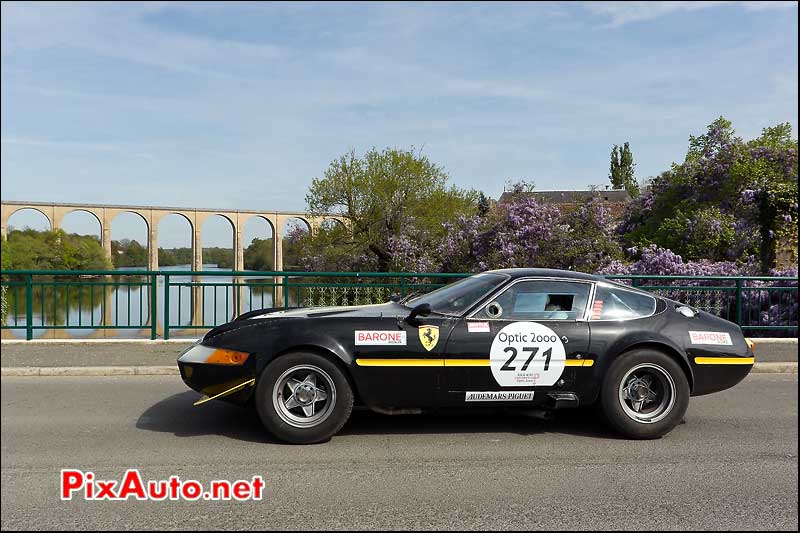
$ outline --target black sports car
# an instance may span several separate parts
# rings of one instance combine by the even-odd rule
[[[567,271],[539,269],[508,269],[477,274],[421,296],[374,305],[330,308],[268,309],[249,312],[208,332],[203,339],[182,353],[178,360],[182,378],[189,387],[208,395],[197,404],[217,398],[236,403],[253,401],[266,428],[279,439],[294,443],[315,443],[329,438],[342,428],[356,403],[379,412],[404,412],[451,407],[492,406],[540,411],[598,404],[612,426],[631,439],[660,438],[682,420],[690,397],[727,389],[745,378],[754,363],[753,346],[736,324],[683,304],[595,276]]]

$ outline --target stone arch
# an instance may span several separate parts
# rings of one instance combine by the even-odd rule
[[[240,218],[242,237],[241,245],[243,250],[242,264],[242,268],[248,270],[253,269],[267,271],[275,269],[276,230],[272,220],[263,215],[253,215],[243,219]],[[252,254],[254,257],[247,258],[244,253],[247,248],[251,246],[256,239],[271,241],[266,252],[267,256],[263,257],[261,250],[253,250]],[[248,229],[253,227],[255,221],[260,221],[266,224],[266,228],[269,234],[267,236],[263,230],[254,231],[252,236],[248,234]]]
[[[63,229],[64,219],[76,213],[86,213],[92,216],[97,222],[97,226],[99,230],[97,234],[99,239],[102,240],[103,233],[104,227],[103,221],[103,217],[92,210],[88,209],[80,208],[74,208],[67,211],[60,213],[58,226]]]
[[[209,259],[213,258],[215,263],[222,268],[226,268],[235,269],[236,265],[237,243],[237,227],[235,222],[226,213],[204,213],[202,217],[198,217],[198,227],[200,235],[200,241],[199,245],[205,256],[207,248],[223,248],[230,247],[231,251],[229,256],[218,256],[204,257],[204,262]],[[220,220],[224,220],[229,224],[230,234],[230,240],[220,246],[206,246],[206,242],[205,237],[208,235],[209,223],[213,226]]]
[[[297,260],[298,258],[295,253],[295,248],[290,238],[291,235],[295,230],[305,226],[305,231],[311,233],[313,226],[311,222],[305,217],[294,215],[296,216],[287,216],[283,221],[280,237],[280,265],[282,270],[301,270]]]
[[[142,265],[130,265],[126,264],[125,266],[144,266],[149,267],[150,263],[151,229],[150,222],[146,216],[139,211],[133,210],[120,209],[120,210],[106,213],[106,218],[108,226],[109,235],[112,245],[112,260],[116,266],[118,266],[115,257],[121,251],[117,246],[116,250],[114,244],[114,224],[121,216],[128,215],[132,218],[137,218],[137,223],[140,221],[144,223],[144,239],[141,243],[138,238],[131,239],[145,248],[147,255]],[[118,242],[125,239],[115,239]]]
[[[163,229],[162,224],[167,220],[181,220],[181,227],[184,221],[188,227],[188,247],[192,249],[192,255],[194,258],[196,245],[195,240],[195,224],[191,217],[185,213],[178,211],[164,211],[157,214],[154,213],[153,220],[154,229],[158,231],[160,244],[163,248],[168,249],[174,248],[174,242],[167,242],[164,247],[165,241],[169,241],[169,235]],[[169,265],[164,265],[162,260],[158,262],[163,266],[171,266]],[[154,254],[158,255],[158,249],[156,249]],[[180,248],[184,246],[176,246]],[[181,228],[181,233],[184,231]],[[165,235],[168,238],[164,239]]]
[[[325,229],[333,227],[339,227],[346,230],[346,225],[341,219],[334,217],[323,217],[319,223],[319,227]]]
[[[293,215],[291,216],[287,216],[282,222],[281,233],[284,237],[287,232],[291,230],[293,226],[297,226],[300,221],[306,228],[311,233],[313,226],[308,218],[300,215]]]
[[[13,216],[22,211],[31,211],[36,212],[43,216],[45,220],[46,220],[50,230],[55,229],[54,222],[52,218],[43,210],[35,206],[14,206],[8,212],[3,214],[2,226],[5,233],[9,225],[9,222]]]

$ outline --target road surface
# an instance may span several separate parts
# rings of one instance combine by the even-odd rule
[[[174,376],[68,377],[2,378],[2,529],[177,529],[280,529],[313,530],[346,528],[465,529],[798,529],[798,444],[797,375],[752,375],[732,390],[692,400],[685,421],[662,440],[638,442],[618,439],[590,412],[564,412],[549,422],[508,415],[435,416],[384,416],[357,411],[339,436],[324,444],[302,447],[277,444],[264,434],[254,412],[215,402],[196,408],[191,403],[199,397]],[[93,471],[98,479],[118,479],[131,467],[139,468],[144,479],[166,479],[173,474],[201,481],[249,479],[260,473],[268,483],[262,501],[194,502],[96,502],[59,500],[59,469],[70,468]]]

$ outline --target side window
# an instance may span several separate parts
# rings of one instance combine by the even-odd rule
[[[596,291],[590,320],[621,320],[648,316],[654,313],[656,306],[655,298],[640,293],[598,285]]]
[[[591,284],[585,283],[558,281],[537,281],[522,281],[513,285],[483,307],[475,316],[483,318],[514,320],[575,320],[583,317],[585,311]]]

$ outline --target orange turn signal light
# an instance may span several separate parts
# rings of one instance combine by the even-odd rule
[[[224,349],[215,349],[209,356],[206,361],[206,364],[232,365],[239,366],[244,364],[249,356],[248,353]]]
[[[745,338],[745,340],[750,351],[754,353],[755,345],[755,344],[751,339],[747,338]]]

